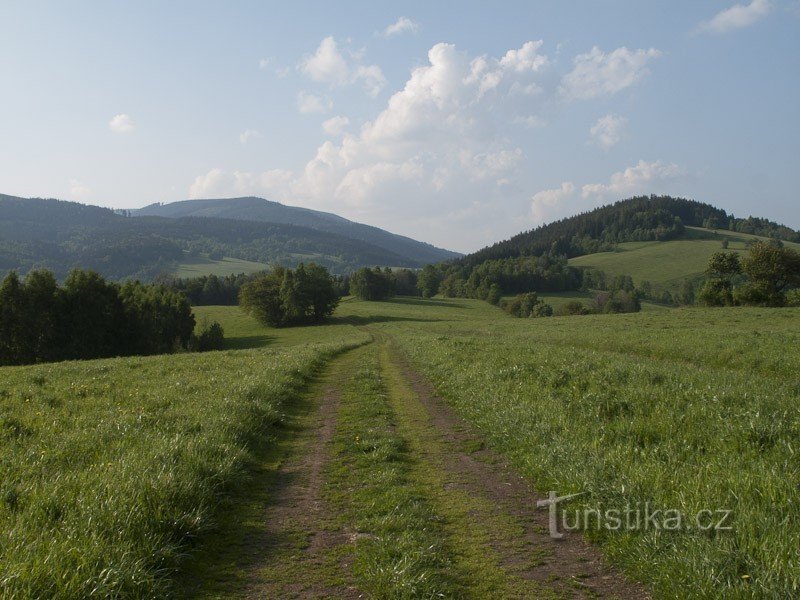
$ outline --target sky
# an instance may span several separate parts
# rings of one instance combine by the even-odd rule
[[[117,208],[136,208],[156,202],[255,195],[287,204],[327,211],[464,253],[537,226],[634,195],[668,193],[711,203],[739,216],[759,215],[800,229],[800,0],[722,0],[535,2],[184,2],[53,2],[0,0],[0,193],[29,197],[52,197]]]

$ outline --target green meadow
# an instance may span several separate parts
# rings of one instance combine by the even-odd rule
[[[746,249],[746,244],[753,240],[766,238],[723,230],[712,231],[699,228],[688,227],[686,234],[682,239],[667,241],[628,242],[618,244],[613,251],[596,253],[577,257],[570,259],[569,264],[576,267],[594,268],[605,272],[609,276],[630,275],[637,284],[646,280],[651,282],[656,289],[661,290],[675,291],[684,280],[701,281],[711,255],[722,250],[722,240],[727,240],[729,250],[742,254]],[[784,246],[800,251],[800,244],[784,242]]]
[[[732,530],[590,530],[587,534],[619,569],[651,590],[655,597],[675,598],[691,589],[696,596],[725,598],[796,597],[800,590],[800,508],[798,504],[800,432],[800,309],[733,308],[652,310],[633,314],[517,319],[476,300],[399,298],[381,303],[346,298],[326,325],[281,329],[263,328],[235,307],[198,307],[196,316],[222,322],[229,349],[219,352],[0,368],[0,591],[4,597],[150,597],[170,594],[185,559],[202,546],[227,495],[245,483],[254,445],[270,440],[285,411],[329,359],[364,343],[343,401],[342,415],[351,416],[333,440],[352,469],[327,473],[342,485],[363,474],[418,498],[392,517],[408,524],[409,536],[387,546],[380,537],[358,542],[355,577],[365,582],[386,553],[407,547],[425,590],[448,594],[447,568],[436,555],[424,558],[424,547],[447,547],[441,529],[418,526],[443,499],[430,496],[398,458],[411,450],[396,445],[389,408],[355,404],[357,397],[382,399],[384,385],[374,373],[384,347],[405,356],[457,413],[473,426],[488,447],[501,454],[542,494],[588,492],[570,508],[648,506],[680,512],[688,522],[702,510],[730,510]],[[355,444],[360,419],[387,453],[383,464],[364,463]],[[356,517],[382,523],[384,506],[370,504],[368,495],[352,499],[366,504]]]

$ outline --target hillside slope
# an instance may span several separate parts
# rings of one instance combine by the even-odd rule
[[[350,221],[334,214],[298,207],[289,206],[255,197],[241,197],[243,198],[188,200],[165,204],[155,204],[130,212],[134,216],[157,216],[175,218],[188,217],[220,218],[294,225],[305,227],[363,241],[423,264],[437,262],[458,257],[458,253],[446,250],[371,226]]]
[[[228,219],[191,217],[173,218],[146,216],[135,218],[127,217],[108,209],[59,200],[29,199],[0,195],[0,274],[15,268],[22,273],[37,267],[52,269],[59,278],[75,267],[93,269],[111,278],[135,277],[149,279],[160,273],[175,273],[183,263],[196,263],[199,257],[231,257],[256,263],[294,265],[301,261],[315,261],[338,273],[344,273],[362,266],[383,265],[421,268],[425,262],[361,240],[294,224],[272,223]]]
[[[800,233],[790,228],[762,218],[751,217],[740,219],[714,206],[696,201],[666,196],[639,196],[600,207],[591,211],[556,221],[522,233],[466,256],[458,262],[464,265],[473,266],[489,260],[542,255],[547,253],[565,255],[570,258],[612,249],[616,244],[637,241],[666,241],[683,237],[685,227],[700,227],[775,238],[800,243]]]
[[[619,275],[630,275],[636,284],[648,280],[656,291],[676,291],[684,280],[701,280],[712,254],[723,250],[722,241],[727,239],[727,250],[741,253],[745,251],[748,243],[757,239],[765,240],[769,238],[721,230],[710,230],[699,228],[687,228],[683,238],[669,241],[628,242],[619,244],[611,251],[595,253],[569,259],[569,266],[598,269],[610,277]],[[785,246],[800,251],[800,243],[784,242]]]

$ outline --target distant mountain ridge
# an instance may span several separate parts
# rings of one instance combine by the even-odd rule
[[[71,268],[88,268],[114,279],[134,277],[146,280],[161,274],[174,273],[181,264],[195,257],[224,256],[267,264],[295,265],[302,261],[314,261],[337,273],[346,273],[362,266],[423,267],[428,261],[419,259],[431,253],[439,260],[449,258],[453,253],[373,228],[375,237],[400,240],[395,247],[417,249],[410,256],[364,240],[325,230],[291,223],[194,216],[129,216],[129,212],[52,199],[28,199],[0,194],[0,275],[13,269],[23,274],[34,268],[49,268],[61,279]],[[343,221],[348,228],[363,227],[334,215],[309,211],[316,220]]]
[[[174,218],[188,217],[209,218],[220,218],[275,223],[305,227],[363,241],[423,264],[438,262],[459,257],[459,253],[446,250],[371,226],[351,221],[334,214],[305,208],[289,206],[276,202],[256,197],[239,197],[241,198],[184,200],[165,204],[158,203],[130,211],[133,216],[154,216]]]

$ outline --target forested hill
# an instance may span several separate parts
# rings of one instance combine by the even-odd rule
[[[183,217],[173,218],[145,216],[134,218],[104,208],[51,199],[29,199],[0,195],[0,275],[12,269],[24,274],[34,268],[48,268],[62,279],[71,268],[91,269],[113,279],[132,277],[148,280],[161,273],[171,273],[186,260],[196,256],[224,256],[262,263],[293,266],[302,261],[314,261],[338,273],[345,273],[363,266],[385,265],[407,267],[422,267],[426,262],[414,257],[401,254],[362,240],[298,225],[216,218]]]
[[[356,240],[360,240],[407,258],[422,264],[432,263],[459,257],[458,253],[446,250],[371,226],[354,222],[333,214],[304,208],[289,206],[255,197],[243,197],[243,198],[188,200],[164,204],[155,204],[136,210],[130,211],[133,216],[187,217],[222,218],[295,225],[335,234]]]
[[[727,230],[776,238],[800,243],[800,233],[788,227],[760,218],[738,219],[721,209],[696,201],[666,196],[643,196],[628,199],[584,213],[541,226],[485,248],[456,261],[460,265],[473,266],[492,260],[524,256],[565,255],[569,258],[611,249],[614,244],[623,242],[676,239],[684,235],[684,227],[691,226]]]

